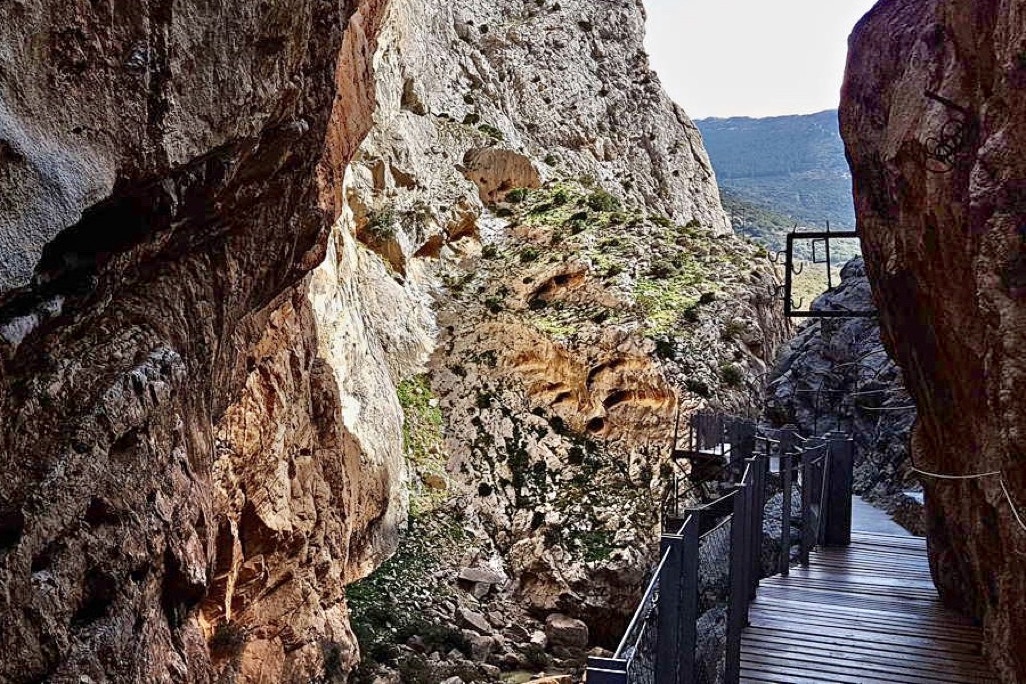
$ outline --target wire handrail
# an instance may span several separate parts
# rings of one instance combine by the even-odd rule
[[[639,609],[634,615],[614,654],[614,658],[621,658],[628,645],[635,645],[640,637],[640,628],[647,617],[644,611]],[[654,571],[641,601],[641,608],[645,608],[657,590],[661,573],[669,558],[670,552],[668,548],[663,554],[659,563]],[[631,636],[637,631],[637,638],[632,641]]]

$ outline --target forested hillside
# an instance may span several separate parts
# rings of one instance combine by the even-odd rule
[[[783,248],[783,234],[795,224],[822,229],[828,220],[833,228],[850,229],[854,226],[854,212],[851,194],[851,179],[837,124],[837,111],[831,110],[813,114],[756,119],[740,117],[726,119],[712,118],[697,121],[716,172],[725,206],[739,231],[766,242],[770,248]],[[846,256],[854,256],[853,245],[842,248]]]

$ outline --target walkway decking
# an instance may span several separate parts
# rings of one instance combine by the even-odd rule
[[[940,683],[950,684],[996,682],[981,655],[981,631],[941,605],[931,579],[924,538],[854,531],[850,548],[826,548],[813,553],[809,568],[793,568],[789,577],[774,577],[761,582],[756,600],[751,604],[751,625],[743,632],[741,682],[885,684]]]

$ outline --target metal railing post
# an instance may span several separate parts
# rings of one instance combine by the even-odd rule
[[[658,609],[658,628],[656,650],[656,682],[677,683],[677,656],[681,648],[680,638],[682,565],[684,540],[682,536],[666,534],[661,537],[661,556],[670,550],[659,578]]]
[[[807,567],[809,563],[809,555],[811,550],[810,537],[812,514],[811,510],[812,498],[812,471],[810,451],[806,450],[801,455],[801,517],[802,521],[800,539],[799,561],[803,567]]]
[[[791,529],[793,479],[793,454],[782,452],[780,456],[780,469],[782,485],[781,524],[781,552],[779,569],[782,576],[788,576],[790,564]]]
[[[697,647],[697,623],[699,616],[698,592],[700,558],[699,554],[701,519],[701,510],[696,508],[686,511],[689,521],[682,531],[683,544],[682,551],[682,569],[680,586],[682,591],[680,606],[680,645],[677,675],[677,684],[695,684],[696,680],[695,658]]]
[[[747,574],[748,566],[745,551],[747,532],[746,526],[748,501],[747,485],[740,483],[738,492],[734,496],[731,530],[730,579],[730,588],[728,608],[724,680],[726,684],[738,684],[740,677],[740,657],[741,637],[747,618],[748,585]]]
[[[762,573],[762,558],[765,500],[765,484],[768,465],[768,461],[756,455],[753,460],[753,482],[750,544],[751,542],[750,599],[754,601]]]
[[[826,495],[825,528],[824,543],[828,546],[849,546],[851,541],[852,501],[854,457],[854,442],[843,433],[835,432],[828,435],[830,453]]]

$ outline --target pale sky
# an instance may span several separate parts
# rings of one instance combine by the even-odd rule
[[[647,46],[653,66],[672,98],[693,118],[741,116],[760,117],[787,114],[806,114],[837,107],[845,63],[848,37],[858,20],[875,4],[874,0],[643,0],[648,14]]]

